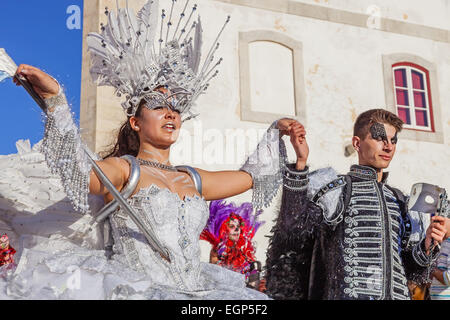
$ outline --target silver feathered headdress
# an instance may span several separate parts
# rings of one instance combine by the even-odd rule
[[[95,33],[90,33],[87,38],[88,49],[91,53],[92,62],[91,75],[99,86],[113,86],[116,90],[116,94],[120,97],[124,95],[126,99],[122,106],[128,116],[134,116],[143,98],[146,102],[146,107],[151,109],[161,106],[167,106],[181,113],[183,122],[198,115],[191,110],[196,100],[208,87],[210,80],[218,74],[217,66],[222,62],[222,57],[214,63],[214,56],[219,46],[218,40],[230,18],[229,16],[210,49],[201,67],[202,27],[200,18],[194,19],[197,8],[195,4],[188,15],[186,11],[190,0],[186,0],[182,11],[177,21],[173,21],[173,15],[175,4],[177,0],[173,0],[168,18],[165,9],[161,14],[161,23],[158,24],[159,17],[158,0],[149,0],[140,11],[136,14],[128,9],[128,0],[125,8],[118,8],[118,14],[105,7],[105,13],[109,19],[106,26],[101,24],[101,34]],[[161,88],[167,90],[154,90]]]

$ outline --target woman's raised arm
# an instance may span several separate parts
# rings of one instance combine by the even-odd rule
[[[18,68],[16,75],[25,77],[39,96],[45,101],[47,107],[46,114],[45,134],[41,151],[45,154],[46,161],[53,173],[60,176],[66,193],[76,209],[84,213],[89,211],[87,197],[88,193],[106,196],[108,192],[93,171],[92,167],[85,154],[88,150],[81,139],[78,128],[73,120],[72,113],[62,89],[59,84],[54,78],[37,68],[29,65],[21,64]],[[129,165],[125,160],[113,158],[96,162],[116,188],[120,191],[127,180],[129,173]],[[13,78],[17,86],[21,84]]]
[[[247,191],[251,189],[253,185],[253,181],[251,175],[243,171],[224,171],[214,172],[196,169],[200,175],[202,179],[203,193],[203,197],[208,201],[223,199],[237,195]]]

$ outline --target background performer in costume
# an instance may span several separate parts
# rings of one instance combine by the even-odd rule
[[[244,203],[237,207],[234,203],[227,204],[224,200],[220,200],[210,202],[210,216],[205,228],[200,235],[200,239],[207,241],[212,245],[210,256],[210,262],[245,275],[249,286],[258,289],[261,269],[257,267],[262,264],[256,260],[255,253],[256,249],[252,241],[258,229],[264,222],[258,220],[258,216],[262,213],[262,209],[254,214],[253,206],[249,203]]]

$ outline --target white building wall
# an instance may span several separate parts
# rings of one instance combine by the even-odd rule
[[[422,25],[445,29],[449,29],[450,23],[448,17],[450,13],[450,3],[446,0],[432,0],[428,1],[418,0],[375,0],[377,1],[369,0],[291,0],[297,2],[323,6],[325,7],[349,11],[357,13],[367,14],[371,14],[375,12],[379,12],[381,17]],[[375,10],[376,7],[380,10]]]

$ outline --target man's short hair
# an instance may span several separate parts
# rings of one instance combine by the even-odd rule
[[[404,122],[396,115],[384,109],[373,109],[366,111],[359,115],[354,125],[354,130],[353,135],[358,137],[363,140],[367,137],[371,126],[375,123],[380,123],[392,125],[396,130],[396,132],[400,132],[402,130]]]

